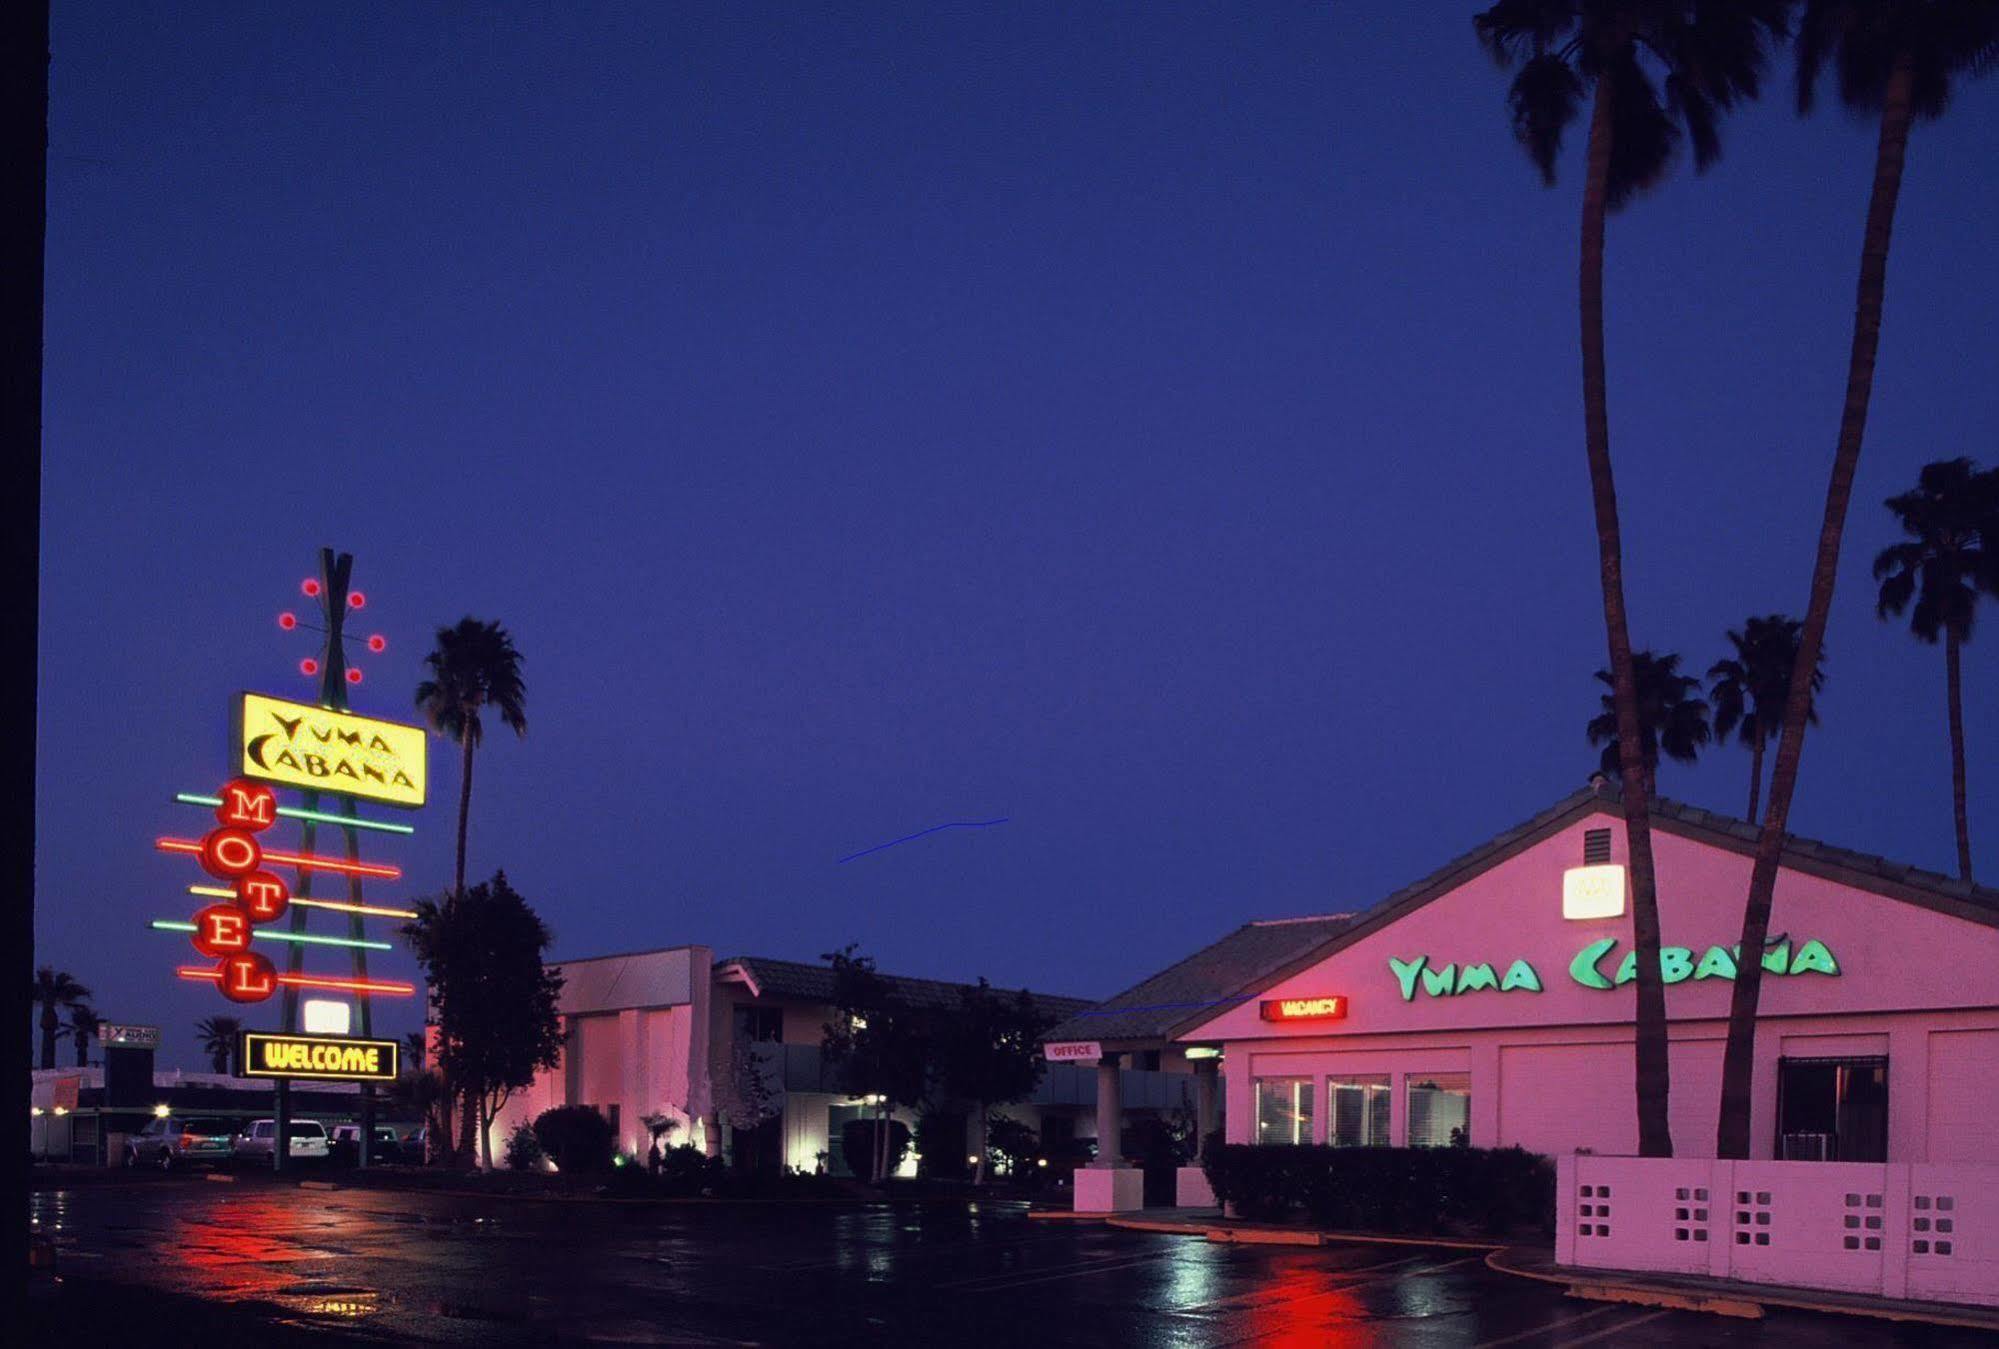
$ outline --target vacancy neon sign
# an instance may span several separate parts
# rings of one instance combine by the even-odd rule
[[[1263,1000],[1260,1005],[1261,1019],[1271,1022],[1342,1020],[1346,1018],[1348,1001],[1346,995],[1323,995],[1319,996]]]

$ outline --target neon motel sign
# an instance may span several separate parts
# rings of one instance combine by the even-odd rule
[[[1430,997],[1454,996],[1481,990],[1543,992],[1540,975],[1527,959],[1514,959],[1501,974],[1489,962],[1436,964],[1425,954],[1405,960],[1389,957],[1388,962],[1404,1002],[1413,1000],[1419,991]],[[1665,985],[1714,979],[1734,980],[1737,972],[1740,947],[1709,946],[1697,959],[1693,948],[1670,946],[1660,948],[1660,974]],[[1606,963],[1619,941],[1608,936],[1592,942],[1577,952],[1566,969],[1574,984],[1594,990],[1612,990],[1636,979],[1637,953],[1629,950],[1613,968]],[[1761,964],[1768,974],[1784,977],[1814,974],[1837,977],[1842,971],[1826,944],[1812,938],[1796,946],[1786,937],[1766,949]]]
[[[1345,995],[1322,995],[1261,1000],[1260,1015],[1262,1020],[1272,1022],[1343,1020],[1347,1016],[1348,1000]]]

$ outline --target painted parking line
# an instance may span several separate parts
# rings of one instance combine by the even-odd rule
[[[1482,1342],[1473,1349],[1495,1349],[1544,1336],[1562,1328],[1597,1319],[1623,1309],[1614,1306],[1606,1306],[1540,1324],[1529,1329]]]
[[[1174,1252],[1160,1252],[1151,1255],[1105,1260],[1071,1266],[1065,1269],[1045,1272],[1024,1272],[1025,1278],[1012,1273],[933,1285],[938,1288],[956,1288],[968,1293],[989,1293],[1044,1283],[1086,1277],[1099,1273],[1123,1271],[1172,1259]]]
[[[1638,1326],[1669,1316],[1674,1313],[1667,1310],[1656,1310],[1633,1318],[1601,1330],[1566,1341],[1563,1349],[1574,1349],[1578,1346],[1596,1342],[1612,1336],[1618,1336]]]

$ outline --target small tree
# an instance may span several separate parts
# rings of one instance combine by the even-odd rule
[[[510,1170],[521,1171],[531,1170],[543,1159],[544,1153],[531,1124],[522,1121],[511,1131],[504,1153],[504,1163]]]
[[[825,1025],[821,1049],[839,1074],[845,1090],[874,1105],[877,1120],[868,1171],[870,1181],[881,1181],[889,1172],[890,1131],[884,1126],[894,1106],[915,1107],[925,1098],[931,1033],[922,1014],[897,1002],[887,981],[877,973],[872,958],[857,955],[853,944],[822,956],[833,968],[835,1019]]]
[[[554,1108],[541,1114],[533,1123],[533,1132],[541,1148],[564,1174],[595,1174],[609,1169],[612,1163],[614,1140],[610,1123],[591,1106],[573,1105]]]
[[[774,1083],[763,1062],[748,1043],[730,1039],[725,1050],[719,1051],[711,1070],[714,1109],[717,1125],[717,1143],[719,1147],[723,1128],[754,1130],[782,1113],[784,1098],[782,1087]]]
[[[244,1028],[240,1018],[224,1015],[205,1017],[196,1024],[197,1038],[203,1051],[209,1058],[212,1070],[217,1073],[229,1072],[240,1034]]]
[[[982,1184],[987,1179],[989,1143],[987,1112],[992,1107],[1024,1100],[1034,1092],[1046,1070],[1039,1037],[1054,1023],[1038,1009],[1025,989],[1008,998],[996,992],[982,976],[976,986],[962,989],[956,1014],[941,1019],[938,1026],[939,1085],[946,1095],[971,1103],[978,1136],[973,1182]]]
[[[438,1030],[439,1067],[455,1092],[463,1094],[476,1114],[483,1167],[492,1168],[490,1122],[514,1092],[531,1084],[537,1071],[557,1065],[561,1049],[559,998],[563,980],[542,961],[551,937],[545,925],[501,873],[449,902],[421,901],[417,920],[405,929],[425,972]]]

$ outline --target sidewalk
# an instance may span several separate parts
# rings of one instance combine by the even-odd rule
[[[1760,1319],[1766,1306],[1891,1321],[1978,1329],[1999,1333],[1999,1310],[1955,1304],[1891,1299],[1872,1296],[1699,1277],[1556,1266],[1551,1250],[1535,1247],[1512,1247],[1491,1252],[1486,1261],[1492,1269],[1526,1278],[1565,1285],[1572,1297]]]

